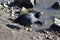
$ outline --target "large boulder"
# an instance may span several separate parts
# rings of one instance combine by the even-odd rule
[[[33,8],[34,4],[36,4],[36,0],[14,0],[15,3],[18,4],[19,7],[31,8]]]

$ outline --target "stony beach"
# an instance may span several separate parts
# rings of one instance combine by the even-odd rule
[[[37,0],[37,4],[34,6],[34,10],[37,11],[43,12],[45,14],[41,15],[41,16],[39,20],[42,21],[44,21],[44,25],[42,26],[38,24],[34,24],[33,23],[32,28],[28,28],[23,26],[24,25],[20,25],[16,23],[14,23],[9,19],[13,18],[12,19],[14,18],[10,15],[12,13],[8,12],[11,10],[8,9],[3,7],[3,9],[0,9],[0,40],[60,40],[60,33],[52,31],[50,31],[50,27],[53,23],[53,17],[58,17],[59,19],[60,15],[60,9],[58,10],[52,9],[51,6],[53,3],[57,1],[58,2],[60,2],[60,0]],[[0,3],[4,1],[2,0],[0,0]],[[14,1],[12,0],[8,0],[12,2]]]

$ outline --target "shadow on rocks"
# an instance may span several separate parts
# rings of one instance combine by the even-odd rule
[[[12,29],[16,29],[19,30],[21,28],[15,25],[7,24],[6,26]]]
[[[42,29],[40,30],[34,30],[37,32],[45,33],[45,31],[43,30],[50,31],[49,29]]]
[[[12,18],[8,18],[8,20],[13,21],[13,19]]]

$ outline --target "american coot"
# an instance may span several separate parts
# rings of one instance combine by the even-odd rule
[[[53,9],[59,9],[60,5],[60,3],[59,2],[55,2],[52,6]]]
[[[25,26],[30,26],[31,28],[32,23],[36,22],[36,20],[37,22],[41,14],[40,12],[33,11],[35,12],[33,12],[21,15],[17,18],[14,20],[14,22]],[[38,16],[38,14],[39,14],[39,15]]]

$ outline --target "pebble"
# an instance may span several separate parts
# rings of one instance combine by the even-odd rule
[[[8,5],[4,4],[3,6],[7,8],[8,8]]]
[[[21,12],[22,13],[28,13],[28,10],[24,7],[22,7]]]
[[[29,28],[29,31],[32,32],[32,28]]]
[[[14,16],[15,12],[13,9],[15,8],[11,7],[11,11],[9,12],[11,12],[11,16],[13,16],[14,18],[15,14]]]
[[[10,5],[10,1],[7,1],[7,4]]]
[[[31,39],[35,39],[35,37],[31,37]]]
[[[22,7],[21,12],[20,10],[21,15],[26,13],[30,13],[28,12],[33,11],[33,8],[26,9],[25,7]]]
[[[57,37],[55,36],[50,36],[52,37],[48,37],[53,40],[57,40]]]
[[[36,37],[39,39],[41,39],[41,36]]]
[[[56,18],[54,18],[54,23],[59,26],[60,26],[60,19]]]
[[[44,33],[49,34],[49,32],[45,30],[44,29]]]
[[[43,14],[45,13],[41,12],[39,13]]]
[[[27,28],[23,28],[27,31],[30,30],[26,27]]]
[[[29,28],[25,27],[24,29],[27,31],[32,32],[33,31],[32,28]]]

